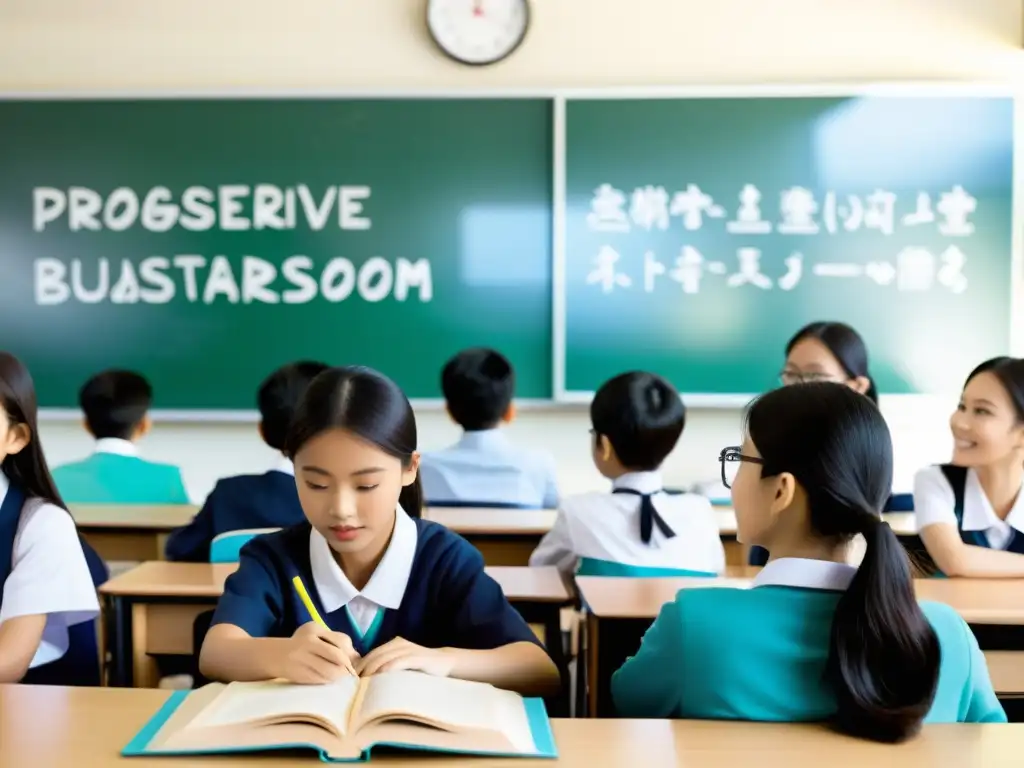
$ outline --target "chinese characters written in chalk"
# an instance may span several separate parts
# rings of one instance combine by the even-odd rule
[[[663,186],[639,186],[629,195],[609,184],[601,184],[594,192],[586,222],[590,230],[607,234],[671,229],[673,219],[678,218],[684,231],[697,232],[710,220],[723,220],[724,229],[729,235],[749,236],[777,234],[792,236],[830,235],[870,230],[891,236],[898,226],[915,228],[931,224],[942,237],[965,238],[975,233],[970,217],[977,209],[977,200],[958,184],[935,199],[927,192],[918,192],[912,206],[899,211],[895,192],[877,189],[866,196],[828,192],[819,200],[811,189],[795,186],[779,192],[779,221],[770,221],[762,215],[762,193],[754,184],[745,184],[739,192],[734,216],[693,183],[671,194]],[[893,285],[900,291],[928,291],[936,284],[958,294],[967,289],[965,252],[954,243],[937,253],[922,246],[905,247],[895,254],[895,262],[874,259],[866,263],[819,263],[808,265],[799,249],[785,257],[779,275],[766,275],[761,270],[762,249],[749,246],[736,248],[734,270],[725,261],[708,259],[692,245],[683,245],[671,268],[648,249],[643,255],[642,289],[650,293],[662,276],[678,282],[685,293],[698,293],[704,275],[724,276],[727,287],[793,290],[807,273],[820,278],[866,278],[881,286]],[[622,267],[620,249],[609,244],[601,246],[586,281],[606,293],[634,286],[634,277]],[[638,258],[633,270],[640,271]]]
[[[894,285],[898,291],[913,292],[930,291],[936,284],[956,294],[964,292],[968,284],[963,271],[967,257],[957,245],[949,246],[937,256],[927,249],[915,247],[904,248],[896,255],[895,262],[874,260],[863,264],[852,262],[829,262],[815,263],[805,270],[805,258],[801,252],[793,252],[784,259],[779,275],[766,275],[762,270],[760,248],[740,247],[735,253],[735,269],[731,270],[725,261],[708,259],[693,246],[684,245],[670,267],[650,250],[644,251],[642,265],[638,258],[624,265],[620,252],[608,245],[600,248],[586,279],[587,285],[596,285],[603,293],[610,293],[617,288],[628,289],[636,285],[649,293],[654,291],[661,278],[667,278],[678,283],[684,293],[699,293],[704,276],[721,276],[728,288],[752,287],[766,291],[775,287],[785,291],[791,290],[799,284],[806,271],[818,278],[854,279],[863,278],[882,286]],[[642,278],[634,280],[642,271]]]

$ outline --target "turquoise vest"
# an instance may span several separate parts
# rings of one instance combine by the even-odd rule
[[[611,688],[616,711],[623,717],[717,719],[781,722],[823,721],[835,713],[834,693],[824,677],[832,619],[840,592],[779,586],[763,586],[745,590],[729,588],[696,588],[680,590],[674,602],[668,603],[645,635],[640,650],[612,675]],[[926,602],[920,605],[937,633],[942,650],[938,689],[926,723],[1006,722],[1005,714],[994,693],[978,643],[963,619],[948,605]]]
[[[189,504],[189,499],[185,490],[179,469],[175,466],[150,462],[138,457],[99,452],[82,461],[64,465],[53,470],[53,476],[62,497],[68,503],[95,504]]]

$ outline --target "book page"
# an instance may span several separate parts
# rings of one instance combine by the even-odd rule
[[[389,717],[416,719],[453,730],[474,729],[485,731],[498,731],[509,740],[517,752],[532,754],[537,751],[522,698],[519,694],[498,689],[483,683],[438,677],[419,672],[402,670],[372,676],[359,711],[353,719],[355,725]]]
[[[298,685],[279,681],[230,683],[212,704],[189,724],[189,728],[203,728],[262,722],[278,722],[303,719],[319,721],[332,727],[344,737],[349,708],[359,686],[359,678],[347,675],[334,682],[323,685]]]

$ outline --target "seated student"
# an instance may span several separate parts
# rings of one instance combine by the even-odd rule
[[[509,605],[499,585],[485,573],[481,554],[462,538],[440,525],[418,518],[421,506],[415,417],[406,396],[391,380],[368,368],[333,368],[315,378],[301,402],[284,448],[295,464],[300,502],[309,522],[255,539],[243,547],[239,569],[229,577],[201,651],[200,669],[207,677],[227,681],[282,678],[299,683],[324,683],[354,672],[364,675],[401,668],[483,682],[529,694],[545,695],[559,688],[559,672],[522,617]],[[291,580],[298,575],[328,629],[313,621]]]
[[[86,428],[96,440],[93,454],[89,458],[55,468],[53,475],[63,498],[70,503],[175,504],[188,504],[189,500],[178,468],[172,465],[151,462],[140,458],[135,443],[150,431],[151,423],[148,413],[152,400],[152,390],[148,382],[137,373],[120,370],[108,370],[93,377],[80,389],[79,398]]]
[[[545,453],[516,448],[503,433],[499,425],[512,421],[515,414],[513,402],[514,372],[509,361],[496,351],[480,348],[464,350],[448,361],[442,372],[442,388],[449,414],[465,430],[462,438],[455,445],[443,450],[424,454],[421,469],[421,477],[427,503],[445,504],[462,502],[542,508],[557,506],[558,496],[553,458]]]
[[[869,362],[867,346],[857,331],[845,323],[830,321],[820,321],[808,324],[796,332],[786,345],[784,366],[780,376],[781,383],[786,386],[794,384],[819,381],[830,381],[843,384],[867,397],[874,403],[878,403],[877,390],[869,371]],[[763,566],[768,560],[768,552],[760,547],[752,547],[749,559],[751,565]]]
[[[830,721],[842,732],[876,741],[897,742],[916,734],[922,722],[1006,722],[1005,714],[995,696],[979,645],[964,620],[948,605],[915,601],[909,561],[898,539],[879,514],[892,486],[892,443],[884,418],[870,400],[837,383],[811,383],[769,391],[750,406],[744,445],[722,451],[723,478],[738,466],[730,485],[739,528],[745,540],[768,547],[772,558],[749,588],[684,588],[662,611],[643,638],[640,650],[612,676],[612,695],[618,712],[625,717],[670,717],[788,722]],[[859,568],[844,563],[846,546],[858,532],[866,538],[866,552]]]
[[[1024,360],[999,356],[982,363],[967,378],[959,403],[950,421],[954,444],[952,464],[924,468],[916,474],[914,486],[914,510],[921,539],[936,566],[946,575],[980,578],[1024,577],[1024,447]]]
[[[613,481],[611,492],[592,492],[563,499],[552,530],[545,535],[529,560],[531,566],[554,565],[564,572],[573,572],[581,564],[583,572],[615,574],[615,565],[716,574],[724,571],[725,557],[715,513],[706,498],[692,494],[671,495],[664,493],[660,467],[677,443],[685,424],[685,408],[677,391],[665,379],[649,373],[631,372],[613,378],[600,387],[590,406],[593,460],[601,474]]]
[[[14,356],[0,351],[0,582],[3,586],[0,598],[0,683],[14,683],[31,677],[35,671],[48,668],[68,653],[71,630],[98,617],[99,609],[95,588],[74,523],[55,488],[38,438],[34,384],[28,372]],[[98,670],[98,657],[94,652],[91,664]]]
[[[282,454],[274,469],[259,475],[240,475],[219,480],[196,517],[186,526],[171,533],[166,545],[167,560],[201,562],[209,561],[211,541],[219,534],[243,529],[282,528],[301,523],[304,519],[296,488],[293,464],[283,453],[287,431],[299,401],[312,380],[327,368],[324,363],[303,361],[284,366],[273,372],[261,385],[256,396],[261,418],[259,433],[267,445]]]

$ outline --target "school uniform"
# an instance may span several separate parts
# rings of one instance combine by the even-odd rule
[[[147,461],[139,456],[137,447],[128,440],[104,438],[96,441],[93,454],[87,459],[58,467],[53,470],[53,477],[64,500],[69,503],[146,504],[185,504],[189,502],[180,471],[176,466]]]
[[[247,529],[270,528],[285,528],[301,523],[305,519],[299,500],[294,477],[294,467],[291,461],[283,459],[271,470],[261,475],[240,475],[219,480],[194,519],[188,525],[171,532],[166,545],[167,560],[198,562],[209,561],[211,543],[215,537],[223,533]]]
[[[754,580],[752,589],[718,588],[683,589],[664,607],[644,638],[640,649],[611,678],[612,695],[618,714],[627,717],[722,719],[781,722],[824,721],[836,713],[835,693],[824,677],[833,618],[837,603],[857,571],[853,566],[816,560],[785,558],[770,562]],[[939,638],[941,653],[938,687],[925,722],[1006,722],[1006,716],[995,695],[979,645],[964,620],[949,606],[925,601],[920,605]]]
[[[570,497],[562,501],[552,529],[543,538],[529,560],[531,566],[554,565],[564,572],[574,572],[582,560],[652,569],[670,569],[711,574],[721,573],[725,567],[725,556],[714,511],[706,498],[692,494],[668,494],[663,491],[661,473],[656,471],[627,473],[614,480],[611,493],[594,492]]]
[[[398,637],[422,646],[491,649],[522,640],[541,645],[526,623],[507,601],[499,585],[484,572],[483,558],[473,546],[441,525],[421,519],[413,520],[399,507],[391,540],[373,575],[362,590],[357,590],[343,573],[324,537],[305,523],[251,540],[242,550],[239,569],[228,578],[212,622],[236,625],[254,637],[289,637],[301,625],[311,620],[292,583],[293,576],[300,576],[321,616],[333,630],[348,634],[360,656]]]
[[[916,522],[919,531],[933,524],[947,524],[955,527],[966,544],[1024,554],[1024,493],[1019,494],[1005,520],[1001,520],[995,513],[982,488],[975,470],[949,465],[927,466],[915,475],[913,496]]]
[[[93,580],[73,520],[67,511],[36,498],[27,497],[20,487],[11,483],[4,473],[0,472],[0,576],[3,586],[0,602],[0,623],[22,616],[46,614],[46,622],[40,644],[28,668],[33,670],[61,659],[69,649],[69,630],[79,624],[92,621],[98,616],[99,607]]]
[[[424,453],[419,472],[425,498],[429,504],[461,503],[500,504],[530,508],[553,508],[559,503],[554,459],[546,453],[516,448],[500,428],[465,432],[457,444],[443,450]]]

